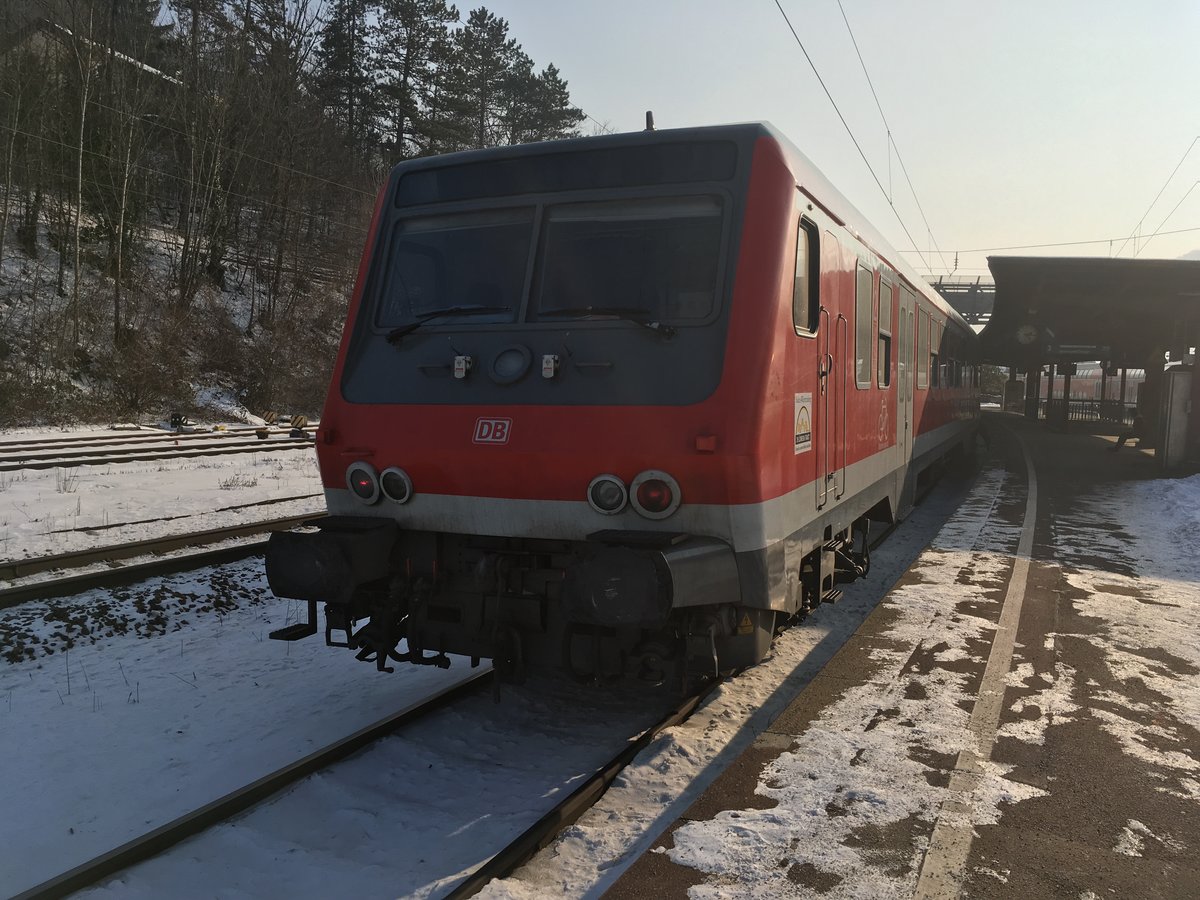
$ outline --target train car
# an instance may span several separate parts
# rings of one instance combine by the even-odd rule
[[[325,604],[325,639],[390,672],[390,661],[449,666],[449,654],[491,659],[501,677],[519,678],[529,666],[561,668],[582,679],[700,677],[756,663],[767,653],[776,627],[837,596],[839,582],[866,572],[868,528],[903,516],[921,486],[949,453],[971,445],[978,416],[975,334],[787,140],[765,123],[582,138],[412,160],[395,167],[379,197],[315,444],[329,513],[312,532],[273,534],[265,563],[274,594],[308,602],[308,619],[270,635],[288,641],[317,633],[317,603]]]

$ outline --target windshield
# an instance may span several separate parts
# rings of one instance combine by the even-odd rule
[[[398,223],[394,232],[387,274],[375,325],[388,329],[415,321],[436,310],[466,307],[486,307],[495,311],[471,316],[474,322],[512,322],[521,303],[533,230],[532,208],[406,218]]]
[[[703,320],[712,314],[715,304],[722,229],[722,206],[714,196],[625,200],[557,205],[547,209],[543,230],[543,252],[530,319],[542,316],[559,318],[577,311],[583,317],[589,308],[620,308],[642,312],[648,319]]]

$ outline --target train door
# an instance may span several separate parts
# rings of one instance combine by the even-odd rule
[[[913,293],[906,287],[902,287],[900,294],[897,359],[898,400],[897,421],[897,444],[900,450],[901,460],[907,460],[911,454],[912,431],[913,385],[912,369],[913,353],[913,327],[915,300]]]
[[[848,335],[847,321],[841,312],[842,300],[842,263],[839,243],[834,235],[827,231],[821,245],[822,272],[827,276],[822,288],[818,327],[818,353],[819,395],[815,401],[816,461],[816,505],[818,509],[825,507],[831,498],[837,499],[845,489],[844,470],[846,418],[845,399],[845,354]]]
[[[835,421],[834,430],[835,451],[833,458],[834,467],[831,476],[835,499],[840,500],[846,491],[847,443],[848,413],[847,405],[849,396],[847,380],[849,376],[851,359],[849,322],[845,315],[839,313],[836,320],[837,349],[835,351],[835,376],[838,380],[834,416]]]

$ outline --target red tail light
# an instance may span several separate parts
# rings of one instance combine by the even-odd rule
[[[375,503],[380,495],[380,490],[378,477],[374,467],[367,463],[357,461],[349,466],[346,473],[346,480],[347,486],[357,499],[368,505]]]
[[[637,496],[639,504],[648,511],[658,513],[665,511],[670,505],[673,499],[673,494],[669,485],[659,479],[652,479],[645,482],[638,488]]]
[[[663,519],[672,515],[679,506],[681,501],[679,485],[673,477],[663,471],[649,470],[637,475],[631,486],[632,503],[637,512],[646,518],[655,519]]]

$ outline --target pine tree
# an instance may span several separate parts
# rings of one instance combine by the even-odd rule
[[[571,105],[567,85],[553,64],[548,65],[541,73],[534,73],[532,59],[519,51],[514,66],[506,80],[504,108],[502,119],[508,143],[521,143],[572,137],[578,134],[576,127],[586,116],[582,111]]]
[[[356,154],[363,155],[378,139],[379,117],[378,96],[370,68],[369,29],[366,18],[370,9],[367,0],[334,0],[317,51],[317,92],[325,108],[344,133],[347,143]]]
[[[524,55],[516,41],[508,37],[508,22],[482,7],[471,12],[465,27],[455,34],[450,89],[461,103],[453,113],[458,119],[456,131],[474,148],[497,146],[506,143],[503,116],[507,97],[506,90],[516,65]]]
[[[442,0],[382,0],[374,36],[375,53],[379,72],[379,92],[390,137],[385,146],[393,162],[419,153],[428,142],[422,140],[420,132],[432,97],[436,89],[436,77],[439,70],[445,67],[451,50],[448,26],[459,21],[458,9]]]

